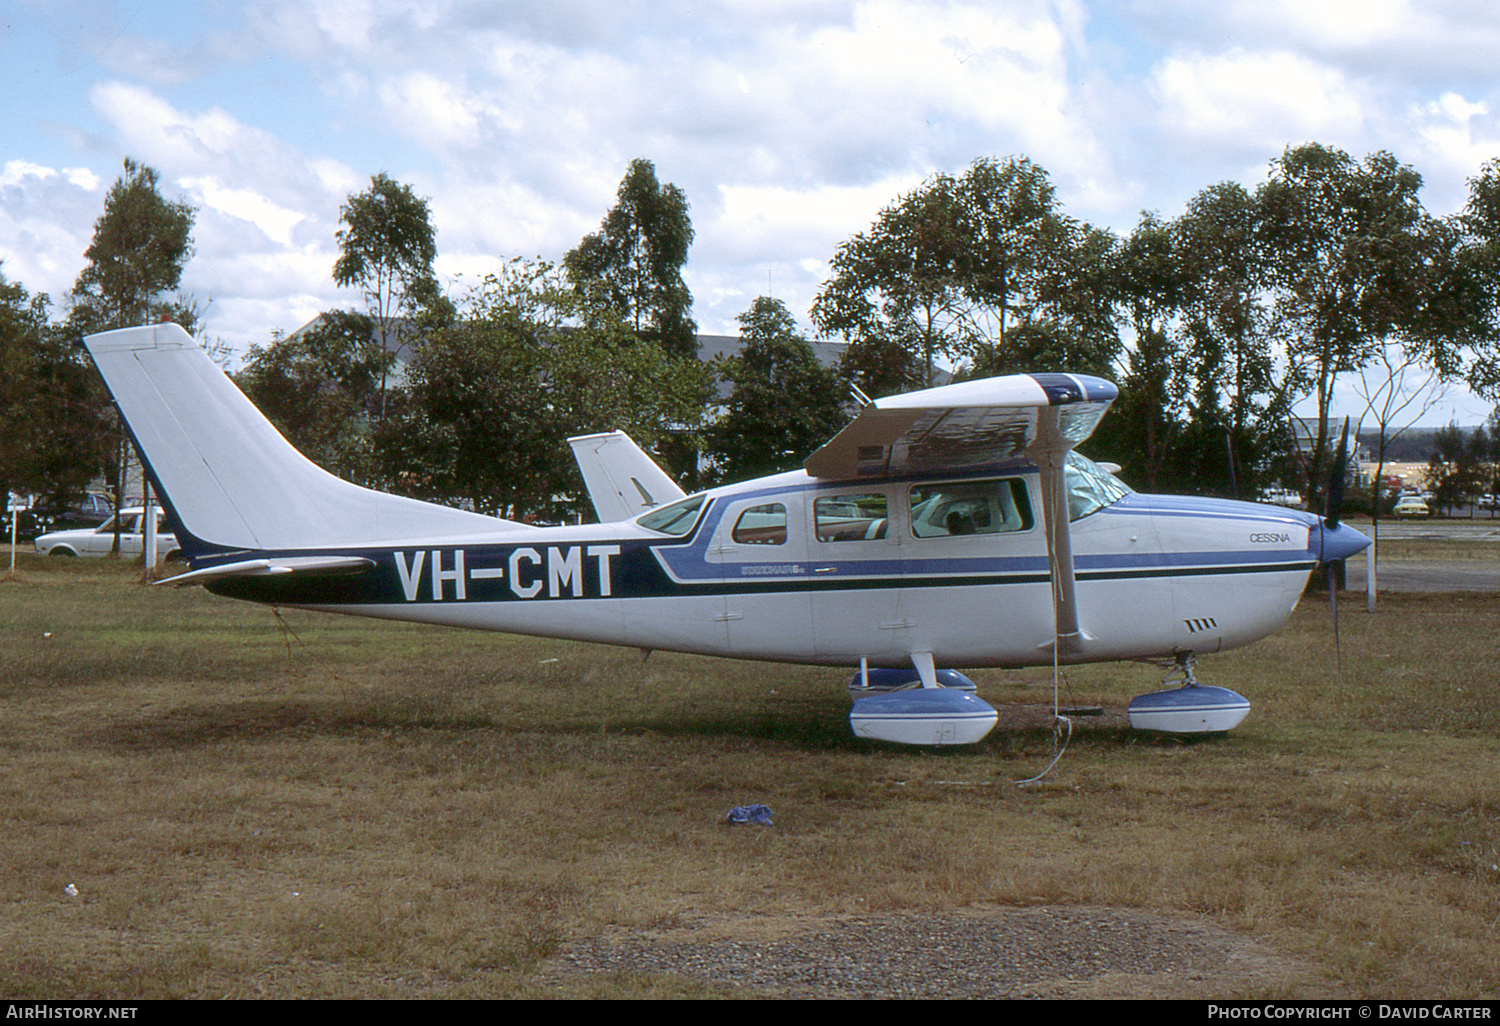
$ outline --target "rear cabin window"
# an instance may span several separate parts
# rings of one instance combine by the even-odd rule
[[[1034,522],[1025,481],[1019,478],[958,482],[915,486],[910,489],[911,528],[914,537],[925,538],[1027,531]]]
[[[732,531],[732,540],[738,544],[781,545],[787,541],[787,517],[786,508],[781,502],[748,508],[740,514]]]
[[[862,493],[816,498],[814,508],[817,539],[822,542],[834,542],[881,539],[886,536],[888,517],[888,500],[884,493]]]

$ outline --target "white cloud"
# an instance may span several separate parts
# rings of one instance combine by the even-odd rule
[[[1168,57],[1151,74],[1150,87],[1160,105],[1160,118],[1167,131],[1201,142],[1209,141],[1232,148],[1248,147],[1277,151],[1287,144],[1344,133],[1359,127],[1365,118],[1361,95],[1340,73],[1295,53],[1255,53],[1237,50],[1221,56]]]
[[[1425,176],[1424,203],[1434,213],[1443,214],[1458,211],[1467,201],[1467,179],[1477,174],[1484,163],[1500,157],[1500,128],[1489,114],[1489,103],[1469,101],[1456,92],[1448,92],[1432,102],[1414,106],[1410,114],[1411,127],[1416,136],[1416,155],[1410,158]]]
[[[377,5],[368,0],[318,0],[310,5],[310,12],[317,26],[336,46],[356,50],[363,50],[369,47],[371,34],[379,20]]]
[[[183,177],[180,184],[204,205],[225,214],[250,222],[260,229],[271,240],[285,246],[292,245],[292,230],[297,224],[306,219],[306,215],[278,206],[253,190],[228,188],[212,176],[198,177]]]
[[[242,126],[223,110],[216,109],[195,117],[185,116],[160,97],[146,89],[118,82],[106,82],[94,88],[92,98],[99,115],[113,126],[128,149],[151,164],[167,164],[181,170],[207,169],[214,160],[225,157],[245,135]]]
[[[1297,38],[1321,48],[1353,50],[1388,41],[1400,34],[1416,17],[1408,0],[1269,0],[1237,0],[1230,7],[1229,15],[1242,25],[1257,24],[1272,28],[1285,37]]]
[[[707,235],[715,246],[714,257],[754,261],[784,260],[788,250],[825,253],[825,261],[842,241],[872,225],[882,208],[921,183],[919,176],[905,175],[858,186],[823,185],[798,191],[781,186],[727,185],[721,187],[721,209],[715,218],[699,228],[700,239]]]
[[[475,143],[484,104],[476,97],[467,94],[461,85],[445,81],[430,73],[411,73],[384,84],[380,90],[381,101],[403,133],[430,148],[440,149],[469,146]]]
[[[1488,113],[1488,105],[1482,102],[1470,102],[1456,92],[1444,93],[1437,101],[1418,106],[1412,113],[1416,128],[1430,158],[1461,169],[1476,171],[1480,165],[1500,154],[1500,138],[1493,132],[1493,125],[1484,125],[1482,121]],[[1492,131],[1486,136],[1481,136],[1477,130],[1486,127]]]
[[[78,174],[78,169],[59,170],[23,160],[11,160],[0,171],[0,272],[10,281],[23,283],[32,293],[47,293],[61,306],[84,264],[83,253],[92,238],[93,219],[99,215],[99,182],[94,176]]]

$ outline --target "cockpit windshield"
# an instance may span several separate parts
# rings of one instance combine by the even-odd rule
[[[700,511],[706,499],[705,495],[699,494],[650,512],[636,519],[636,524],[651,530],[675,536],[683,536],[688,534],[696,523]]]
[[[1074,451],[1069,451],[1066,459],[1065,472],[1070,522],[1082,519],[1130,494],[1132,490],[1102,466]]]

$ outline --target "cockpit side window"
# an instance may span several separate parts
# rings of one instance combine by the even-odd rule
[[[1033,526],[1034,520],[1024,478],[1010,478],[996,480],[953,482],[912,486],[909,492],[912,534],[918,538],[926,538],[1026,531]]]

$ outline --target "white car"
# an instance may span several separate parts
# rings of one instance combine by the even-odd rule
[[[1430,512],[1428,505],[1421,497],[1414,495],[1404,495],[1398,499],[1393,511],[1395,516],[1428,516]]]
[[[59,556],[105,556],[110,553],[113,543],[116,519],[121,522],[120,553],[122,557],[131,559],[141,556],[144,550],[144,508],[136,507],[122,510],[117,516],[112,516],[98,527],[47,533],[36,538],[34,545],[37,553]],[[158,556],[170,562],[180,558],[180,548],[173,534],[161,531],[161,523],[165,515],[163,510],[156,508],[158,526],[157,541]]]

